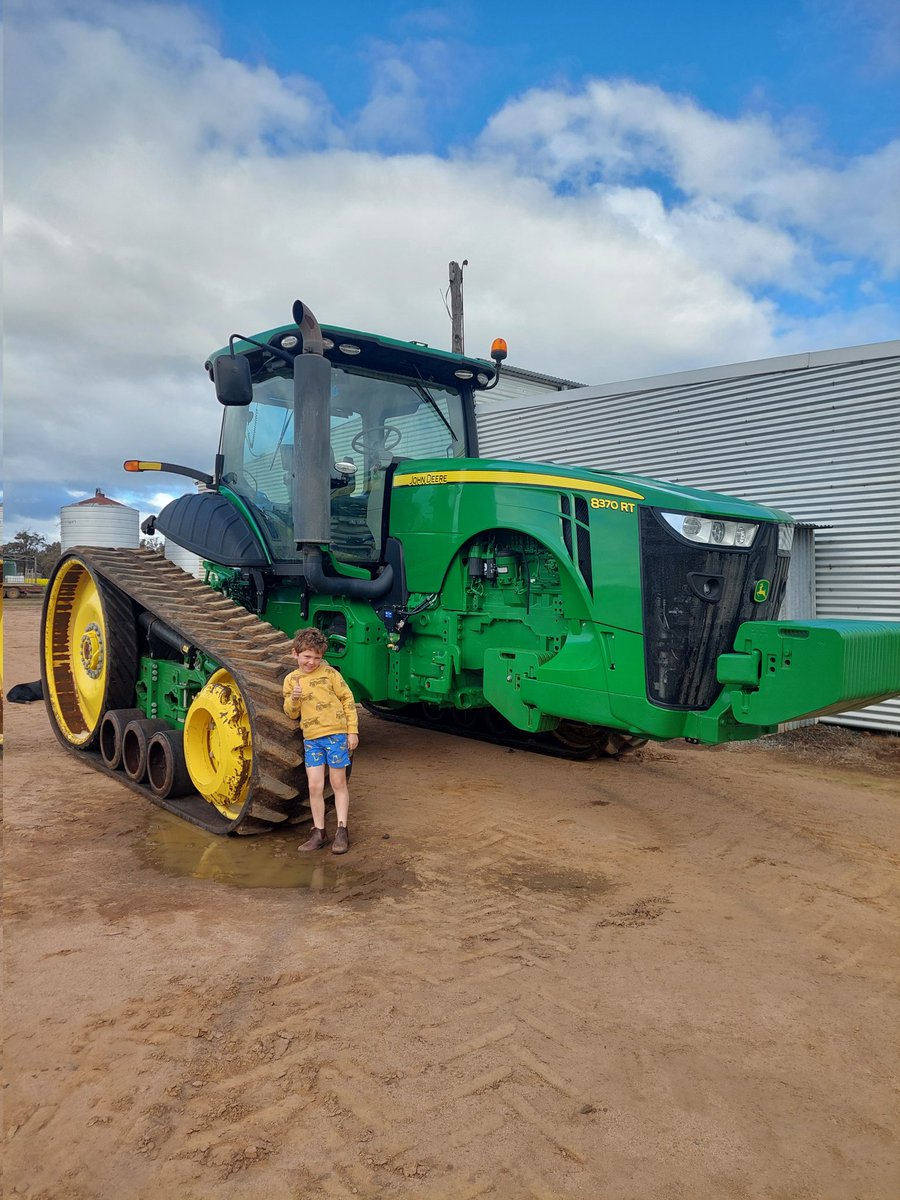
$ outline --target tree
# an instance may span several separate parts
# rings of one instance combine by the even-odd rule
[[[23,530],[16,533],[11,541],[3,545],[2,552],[4,558],[19,559],[33,557],[47,548],[47,543],[45,538],[34,531]]]
[[[47,544],[44,550],[38,552],[36,556],[37,564],[37,573],[40,578],[48,578],[60,557],[61,553],[61,545],[60,540]]]
[[[49,544],[44,537],[31,530],[23,530],[16,533],[11,541],[2,545],[2,558],[19,564],[20,573],[29,574],[33,573],[40,578],[47,578],[61,555],[61,546],[59,540]]]

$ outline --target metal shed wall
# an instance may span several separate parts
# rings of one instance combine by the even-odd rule
[[[504,364],[499,381],[491,391],[482,395],[489,395],[492,401],[508,400],[512,401],[539,394],[547,398],[548,393],[554,395],[562,390],[585,387],[585,385],[570,380],[544,375]]]
[[[818,525],[816,533],[815,603],[817,616],[900,621],[900,340],[868,346],[791,356],[560,392],[492,401],[490,392],[479,399],[478,425],[481,456],[586,465],[596,469],[630,471],[782,507],[800,521]],[[842,724],[900,732],[900,699],[834,718]]]

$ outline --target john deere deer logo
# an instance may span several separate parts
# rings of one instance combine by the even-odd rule
[[[753,598],[756,603],[761,603],[767,600],[770,592],[770,581],[767,579],[761,579],[756,581],[754,588],[754,593]]]

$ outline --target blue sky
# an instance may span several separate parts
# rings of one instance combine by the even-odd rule
[[[492,0],[441,5],[355,0],[342,4],[337,15],[298,21],[298,5],[288,2],[253,5],[212,0],[203,6],[220,31],[224,51],[245,61],[270,64],[284,74],[298,71],[317,80],[339,111],[347,115],[365,105],[387,54],[400,56],[413,65],[425,60],[434,77],[422,87],[430,102],[428,134],[431,149],[441,152],[476,135],[488,117],[511,97],[536,86],[576,87],[589,76],[623,77],[691,96],[726,117],[754,110],[812,123],[825,150],[854,153],[879,146],[898,132],[897,80],[900,28],[897,5],[877,0],[817,0],[813,3],[767,0],[747,4],[733,0],[643,0],[551,4],[526,0]]]
[[[506,336],[514,365],[594,383],[897,337],[900,302],[900,6],[887,0],[756,3],[571,2],[345,3],[332,10],[290,3],[167,3],[115,0],[10,0],[6,7],[6,333],[4,466],[6,535],[26,526],[54,536],[59,505],[98,488],[150,512],[180,485],[160,476],[136,486],[119,468],[126,456],[161,458],[210,467],[219,417],[201,363],[234,329],[250,332],[288,321],[292,299],[302,297],[324,321],[448,346],[449,324],[443,301],[449,260],[466,258],[466,349],[483,355],[495,335]]]

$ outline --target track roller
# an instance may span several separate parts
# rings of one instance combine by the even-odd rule
[[[156,732],[150,739],[147,748],[147,781],[154,794],[162,799],[183,796],[194,790],[185,760],[183,745],[183,736],[180,730],[167,729]]]
[[[122,766],[127,777],[135,783],[143,783],[147,770],[148,743],[151,737],[155,734],[170,727],[161,719],[148,719],[142,718],[130,721],[125,727],[122,738]]]
[[[108,710],[102,718],[99,739],[99,748],[102,761],[109,770],[117,770],[122,764],[122,741],[125,729],[129,722],[144,719],[144,713],[136,708]]]

